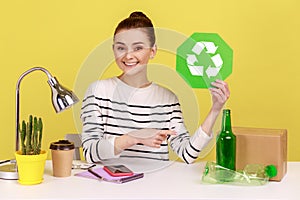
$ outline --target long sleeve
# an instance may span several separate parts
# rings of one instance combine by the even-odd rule
[[[104,130],[103,126],[105,122],[103,119],[103,114],[101,111],[101,100],[96,97],[96,90],[100,86],[95,83],[88,88],[82,104],[81,115],[81,119],[83,124],[82,137],[83,154],[87,162],[97,162],[103,160],[118,157],[114,155],[114,143],[115,137],[112,135],[104,137]]]
[[[179,103],[175,103],[173,108],[170,126],[170,129],[174,130],[177,132],[177,136],[173,136],[168,139],[171,147],[176,154],[185,162],[187,163],[191,163],[195,161],[198,157],[203,148],[205,148],[208,143],[210,142],[213,137],[212,134],[210,137],[203,131],[201,127],[198,128],[192,136],[190,136],[190,135],[186,128],[184,124],[183,118],[181,110],[180,105]],[[176,101],[178,101],[177,99],[176,97]]]

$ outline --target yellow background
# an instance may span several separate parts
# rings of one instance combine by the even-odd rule
[[[300,161],[300,133],[300,123],[298,122],[300,111],[299,77],[300,15],[299,11],[300,5],[297,0],[262,0],[240,1],[236,0],[216,1],[188,0],[183,1],[169,0],[121,0],[110,1],[92,0],[86,1],[66,0],[62,1],[58,0],[46,1],[33,0],[19,1],[12,0],[0,2],[0,64],[1,68],[0,79],[1,96],[0,101],[1,108],[0,123],[0,159],[6,159],[13,158],[15,145],[15,91],[17,80],[22,73],[33,66],[42,66],[48,69],[65,86],[74,89],[76,81],[84,62],[93,50],[111,37],[118,22],[129,15],[132,11],[140,10],[146,13],[152,20],[155,26],[175,31],[188,37],[195,32],[205,32],[218,33],[234,51],[233,73],[226,81],[230,84],[231,96],[226,106],[232,110],[232,125],[239,126],[273,128],[284,128],[288,130],[288,161]],[[66,133],[80,132],[76,110],[80,108],[79,104],[73,109],[57,114],[53,110],[50,99],[50,89],[47,83],[47,77],[41,72],[34,72],[23,79],[21,86],[21,119],[27,118],[30,113],[42,117],[44,122],[44,132],[43,147],[48,150],[50,142],[63,138]],[[190,112],[195,109],[190,107],[185,97],[178,96],[184,102],[183,110],[187,120],[187,124],[192,132],[205,116],[210,106],[210,98],[207,90],[193,89],[194,93],[199,104],[200,116],[189,116]],[[152,62],[167,66],[171,69],[175,69],[175,54],[160,50],[157,56]],[[118,71],[112,63],[102,76],[111,76]],[[84,83],[78,96],[82,100],[82,92],[86,89]],[[204,159],[214,159],[214,150]],[[166,80],[165,85],[171,87],[172,82]],[[111,55],[111,49],[108,45],[107,54]],[[90,82],[94,81],[89,77],[85,77]],[[99,63],[99,68],[106,67]]]

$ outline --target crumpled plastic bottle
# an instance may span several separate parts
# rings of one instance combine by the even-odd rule
[[[238,170],[236,171],[225,168],[213,162],[207,162],[202,176],[202,181],[203,183],[214,184],[222,184],[241,185],[245,185],[254,186],[263,185],[269,182],[269,179],[276,176],[277,174],[277,170],[275,166],[273,165],[267,165],[267,166],[260,164],[247,164],[243,170]]]

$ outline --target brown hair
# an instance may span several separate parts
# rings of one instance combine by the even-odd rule
[[[129,17],[121,21],[116,28],[114,34],[114,36],[120,31],[125,29],[126,30],[138,28],[142,28],[142,29],[147,35],[149,39],[150,43],[151,46],[153,47],[155,43],[156,37],[155,39],[155,34],[153,25],[151,21],[144,13],[138,11],[134,11],[136,12],[131,13]]]

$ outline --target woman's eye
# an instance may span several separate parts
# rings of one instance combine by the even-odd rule
[[[117,50],[120,51],[124,51],[126,49],[123,47],[117,47]]]
[[[121,52],[126,50],[126,47],[124,45],[116,44],[115,44],[113,48],[114,48],[115,51],[120,51],[118,52],[122,51]]]
[[[136,51],[138,51],[143,49],[143,47],[139,46],[138,46],[133,49]]]

